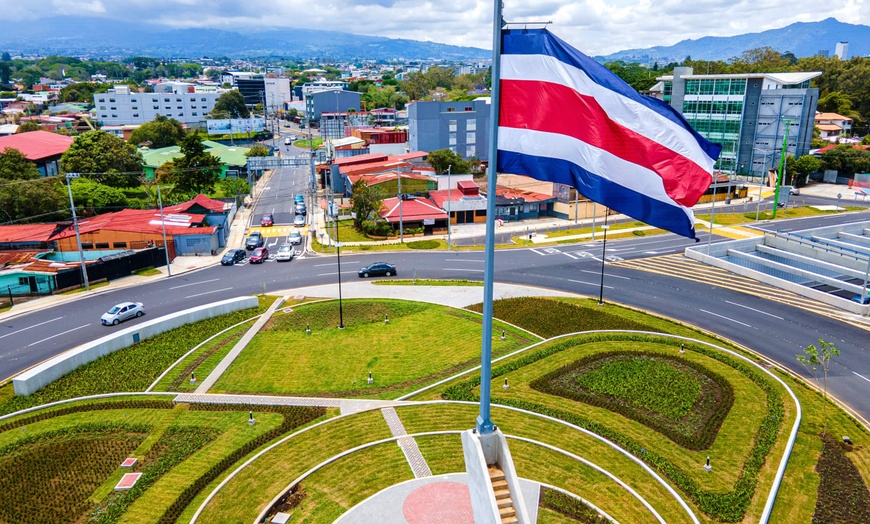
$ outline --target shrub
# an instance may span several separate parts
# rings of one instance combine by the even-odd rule
[[[870,493],[861,476],[860,472],[844,452],[843,445],[828,434],[823,439],[823,447],[816,468],[820,478],[815,509],[812,520],[813,524],[845,523],[870,522]]]
[[[539,496],[539,506],[550,509],[583,524],[605,524],[610,521],[588,505],[577,499],[561,492],[550,488],[542,487]]]
[[[407,247],[410,249],[427,250],[432,249],[436,249],[440,244],[440,242],[436,240],[423,240],[421,241],[416,241],[407,243]]]

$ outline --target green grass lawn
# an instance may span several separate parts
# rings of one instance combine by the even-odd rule
[[[756,219],[756,213],[750,202],[747,213],[715,213],[714,223],[721,225],[739,225],[753,223]],[[776,220],[806,217],[839,213],[841,211],[826,211],[820,210],[807,206],[800,206],[777,209]],[[758,215],[758,220],[773,220],[772,211],[761,211]],[[847,211],[858,211],[867,209],[859,206],[842,206]],[[709,222],[711,214],[697,214],[697,219]]]
[[[344,300],[343,305],[344,330],[338,329],[338,302],[334,301],[298,306],[290,313],[275,315],[266,328],[258,334],[214,386],[213,391],[282,394],[309,396],[363,396],[373,398],[392,398],[479,363],[481,318],[473,313],[437,305],[414,302],[382,300]],[[523,347],[534,341],[529,335],[512,327],[499,325],[493,344],[494,354],[500,355]],[[505,341],[499,340],[502,326],[508,335]],[[366,384],[369,371],[373,374],[374,384]],[[309,336],[304,331],[309,324],[312,332]],[[390,322],[383,322],[388,314]]]

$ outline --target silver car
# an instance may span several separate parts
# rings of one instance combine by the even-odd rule
[[[142,303],[124,302],[114,306],[104,314],[101,316],[101,323],[104,325],[116,325],[125,320],[135,317],[140,317],[144,315],[145,311]]]
[[[283,244],[278,250],[275,259],[277,261],[288,261],[292,260],[293,256],[293,247],[289,244]]]

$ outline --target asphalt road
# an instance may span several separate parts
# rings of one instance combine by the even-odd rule
[[[603,299],[637,307],[703,328],[744,345],[800,373],[795,357],[807,345],[817,343],[820,338],[834,342],[841,352],[831,367],[829,390],[864,417],[870,420],[870,363],[867,332],[855,326],[772,301],[697,282],[612,266],[606,267]],[[231,297],[337,282],[337,261],[334,255],[308,255],[288,263],[270,261],[257,265],[218,266],[163,279],[132,288],[97,292],[67,303],[0,322],[0,378],[9,376],[72,347],[107,334],[115,328],[100,326],[99,316],[115,303],[128,300],[144,302],[148,315],[124,323],[125,327],[178,310]],[[552,247],[517,249],[495,253],[495,280],[499,282],[550,288],[597,297],[599,293],[601,242]],[[483,280],[484,253],[477,251],[409,252],[342,255],[342,281],[357,279],[357,268],[382,259],[397,265],[400,277]],[[674,234],[609,241],[607,247],[608,260],[628,259],[683,251],[691,242]],[[855,221],[867,215],[846,214],[776,222],[775,229],[805,229],[819,223],[827,224]],[[277,205],[296,189],[296,179],[304,180],[304,176],[288,173],[273,179],[274,188],[266,193]]]

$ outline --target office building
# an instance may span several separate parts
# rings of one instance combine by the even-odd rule
[[[842,60],[848,60],[848,42],[837,42],[835,49],[835,56]]]
[[[408,105],[409,147],[410,151],[431,151],[441,149],[449,149],[466,159],[475,158],[485,161],[488,157],[490,105],[489,98],[482,98],[471,101],[445,102],[417,101]]]
[[[330,90],[309,93],[305,97],[305,116],[308,122],[320,123],[322,113],[334,113],[333,117],[337,119],[331,129],[333,134],[329,138],[343,138],[344,120],[340,114],[355,111],[360,111],[361,103],[361,93],[357,92],[341,90]]]
[[[744,173],[760,176],[770,168],[779,165],[784,138],[788,134],[787,153],[799,157],[809,153],[819,93],[818,89],[810,87],[811,80],[822,74],[818,72],[724,74],[718,75],[694,75],[691,67],[676,67],[673,75],[658,78],[662,87],[662,99],[680,112],[697,132],[709,140],[722,145],[723,149],[715,169],[730,173]]]
[[[212,110],[219,95],[217,92],[198,92],[196,86],[191,89],[187,86],[174,92],[152,93],[131,92],[128,85],[116,85],[109,92],[93,94],[94,104],[98,120],[103,125],[123,125],[140,124],[154,120],[159,115],[175,119],[184,124],[190,125],[205,121],[208,114]]]

